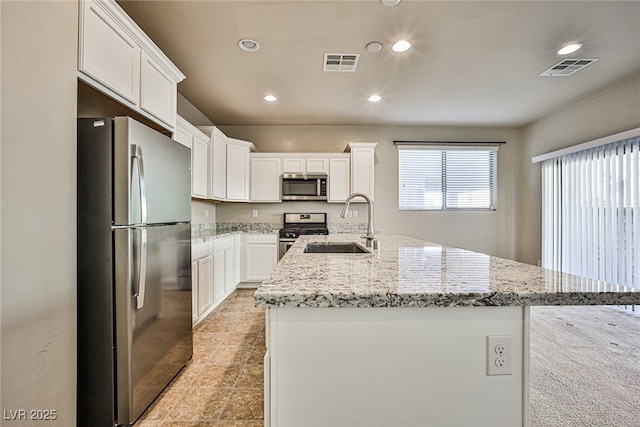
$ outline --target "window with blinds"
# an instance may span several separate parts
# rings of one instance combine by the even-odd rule
[[[616,284],[640,288],[640,135],[616,142],[546,160],[542,164],[543,221],[542,228],[542,266],[548,268]]]
[[[477,145],[456,143],[448,145],[411,143],[407,144],[396,142],[398,151],[399,189],[399,210],[496,210],[497,159],[498,144],[488,144]]]

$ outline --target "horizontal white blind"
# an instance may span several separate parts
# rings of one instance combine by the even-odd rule
[[[640,288],[640,136],[552,159],[542,162],[543,214],[542,263],[544,267],[579,275],[616,284]]]
[[[496,202],[497,146],[469,147],[457,147],[453,148],[438,146],[412,145],[404,145],[398,144],[399,188],[399,210],[494,209]]]

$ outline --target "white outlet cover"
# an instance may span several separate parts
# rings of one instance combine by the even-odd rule
[[[512,336],[506,335],[490,335],[486,337],[486,375],[490,376],[499,375],[512,375],[512,361],[513,357],[512,346]]]

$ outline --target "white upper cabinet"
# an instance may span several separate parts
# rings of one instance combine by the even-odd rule
[[[351,192],[351,183],[350,154],[345,154],[329,158],[328,191],[328,202],[333,203],[344,203]]]
[[[359,192],[366,194],[372,200],[374,200],[375,187],[374,182],[374,174],[375,148],[378,143],[358,142],[350,142],[349,145],[351,156],[351,193]],[[364,202],[363,198],[355,198],[354,202]]]
[[[329,171],[329,157],[325,154],[317,155],[314,153],[307,153],[303,154],[283,155],[282,162],[282,173],[305,173],[309,174],[318,173],[322,173],[327,174]]]
[[[226,200],[227,164],[226,156],[227,150],[227,138],[225,134],[217,128],[213,127],[209,148],[209,175],[210,181],[209,185],[210,191],[210,198],[221,200]]]
[[[306,173],[321,173],[328,174],[329,170],[329,158],[325,157],[306,157]]]
[[[222,201],[228,201],[245,202],[249,201],[250,157],[250,152],[255,149],[254,145],[250,142],[227,137],[221,130],[214,126],[197,127],[206,134],[210,136],[209,145],[208,167],[209,171],[209,198]]]
[[[140,85],[140,108],[168,125],[175,125],[176,121],[177,95],[177,83],[167,71],[163,68],[161,64],[152,57],[144,52],[142,52],[141,78]]]
[[[197,128],[181,117],[177,115],[177,127],[173,139],[190,148],[191,148],[191,179],[192,197],[195,197],[204,199],[208,197],[208,150],[209,138]]]
[[[81,13],[79,27],[80,34],[79,59],[78,64],[79,70],[101,82],[126,100],[133,104],[137,104],[139,99],[140,48],[134,38],[129,35],[117,21],[121,18],[104,4],[92,1],[80,1]]]
[[[250,159],[250,154],[252,143],[232,138],[228,138],[227,143],[227,160],[226,199],[230,201],[249,201]]]
[[[209,141],[205,134],[199,135],[197,134],[193,136],[192,155],[192,196],[204,199],[209,197],[208,187],[209,183],[208,174],[208,151]]]
[[[283,173],[306,173],[306,163],[304,157],[284,157],[282,160],[283,166],[282,164],[282,169]]]
[[[251,157],[250,198],[250,202],[281,202],[281,190],[282,158],[270,154],[258,153],[252,153]]]
[[[79,2],[79,22],[78,76],[82,80],[135,111],[171,130],[175,130],[176,124],[177,95],[176,93],[177,83],[186,78],[154,43],[121,8],[114,0],[83,0]]]

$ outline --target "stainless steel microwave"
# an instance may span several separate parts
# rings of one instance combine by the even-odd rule
[[[327,200],[327,184],[328,178],[326,174],[283,174],[281,178],[282,201],[305,200]]]

